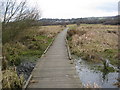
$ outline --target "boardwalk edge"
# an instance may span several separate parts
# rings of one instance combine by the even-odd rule
[[[23,86],[22,90],[26,90],[27,87],[32,77],[32,72],[29,77]],[[57,35],[53,38],[52,42],[51,42],[48,46],[43,53],[40,58],[42,58],[47,52],[50,47],[53,43]]]
[[[72,59],[70,48],[68,44],[68,42],[67,38],[65,38],[67,49],[69,60],[73,60]]]
[[[74,62],[73,58],[72,57],[69,45],[67,38],[67,34],[65,38],[67,50],[69,61],[70,59],[70,64],[73,64]]]

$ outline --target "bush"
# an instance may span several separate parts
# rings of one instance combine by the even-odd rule
[[[74,30],[70,30],[69,29],[68,34],[70,37],[76,34],[78,34],[80,36],[85,34],[86,32],[86,31]]]
[[[18,43],[6,43],[3,47],[3,54],[6,58],[7,61],[9,65],[13,66],[14,65],[19,65],[21,61],[20,60],[20,53],[24,50],[26,50],[26,46],[25,48],[21,43],[17,42]]]
[[[11,22],[6,25],[3,23],[2,25],[3,29],[2,32],[3,44],[4,44],[10,41],[15,41],[16,39],[14,38],[18,35],[20,35],[18,34],[22,32],[27,28],[32,27],[34,22],[37,22],[35,21],[30,20],[27,20],[23,21],[17,21]]]
[[[2,85],[3,89],[7,89],[5,88],[9,89],[12,88],[10,89],[17,88],[22,88],[22,87],[24,80],[22,75],[20,76],[18,76],[16,71],[11,69],[9,70],[7,70],[3,71],[3,76]]]

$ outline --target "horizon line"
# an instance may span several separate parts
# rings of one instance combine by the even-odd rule
[[[117,15],[105,16],[95,16],[85,17],[79,17],[67,18],[52,18],[44,17],[40,19],[71,19],[84,18],[92,18],[93,17],[93,18],[106,17],[112,17],[119,16],[119,14]]]

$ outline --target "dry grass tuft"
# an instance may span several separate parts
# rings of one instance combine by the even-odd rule
[[[46,34],[48,38],[49,37],[53,37],[57,34],[63,30],[63,27],[59,26],[42,26],[41,28],[40,26],[38,33],[39,31],[39,35],[40,35]],[[41,34],[41,33],[42,33],[43,34]]]
[[[22,62],[28,58],[28,60],[31,58],[33,62],[41,56],[44,51],[51,42],[54,37],[61,31],[64,29],[63,27],[59,26],[39,26],[35,27],[32,27],[28,29],[24,30],[21,32],[19,32],[19,35],[15,36],[14,40],[12,41],[6,42],[3,46],[3,54],[5,58],[3,59],[5,60],[2,60],[3,65],[2,70],[3,68],[3,78],[2,85],[3,83],[3,88],[21,88],[23,84],[24,78],[23,80],[23,75],[17,75],[17,72],[13,69],[8,69],[11,67],[18,66]],[[23,58],[24,56],[25,58],[25,59]]]
[[[8,70],[4,70],[3,72],[3,76],[2,85],[3,89],[6,88],[10,89],[11,88],[21,88],[23,84],[24,80],[22,75],[19,77],[16,72],[17,71],[12,70],[14,69],[10,69]]]
[[[115,59],[117,62],[116,58],[117,60],[118,50],[118,27],[114,25],[115,26],[111,25],[105,25],[95,24],[97,25],[91,24],[82,24],[74,30],[72,30],[72,29],[68,31],[68,35],[69,35],[71,39],[69,39],[69,41],[72,53],[82,57],[83,59],[96,62],[100,62],[101,58],[100,60],[101,57],[110,59],[112,63],[112,64],[116,64]]]
[[[100,86],[95,83],[93,85],[89,83],[85,85],[84,84],[84,88],[102,88]]]

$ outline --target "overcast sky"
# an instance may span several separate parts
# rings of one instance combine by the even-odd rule
[[[120,0],[29,0],[29,4],[32,5],[37,4],[37,5],[40,9],[42,13],[42,18],[74,18],[89,17],[107,16],[114,16],[118,14],[118,1]]]

